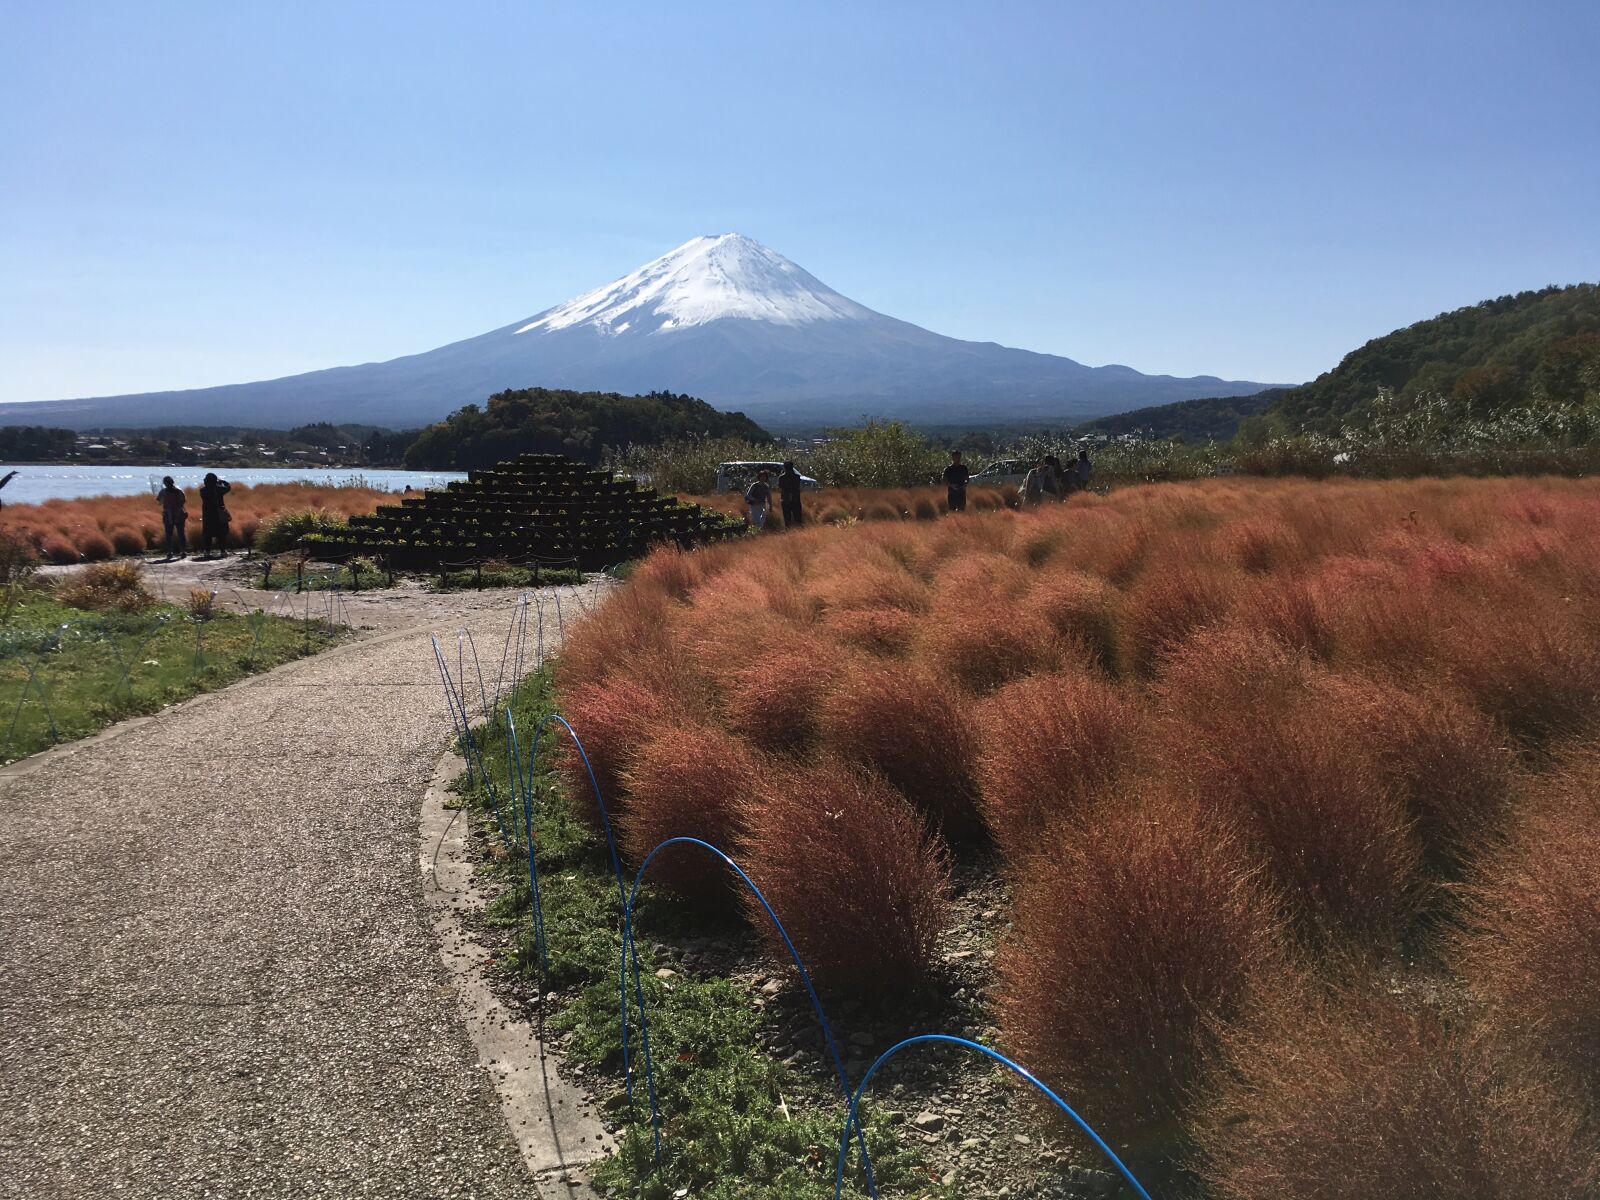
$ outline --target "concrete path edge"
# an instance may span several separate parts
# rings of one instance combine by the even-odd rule
[[[540,1038],[538,1029],[512,1011],[493,993],[484,976],[490,956],[466,928],[463,915],[481,910],[490,898],[476,885],[466,849],[469,816],[450,806],[449,784],[467,767],[463,759],[450,751],[440,760],[422,801],[419,825],[419,868],[424,899],[434,923],[438,951],[456,993],[460,1014],[484,1069],[489,1073],[505,1118],[541,1200],[592,1200],[598,1195],[589,1184],[586,1166],[611,1154],[615,1145],[595,1115],[593,1099],[560,1074],[556,1053]]]

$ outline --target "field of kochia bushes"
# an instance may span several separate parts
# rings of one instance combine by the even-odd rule
[[[101,561],[120,555],[139,554],[164,547],[161,509],[153,494],[130,496],[104,496],[73,500],[53,499],[37,504],[7,504],[0,512],[0,527],[25,537],[45,561],[60,564]],[[315,508],[341,517],[372,512],[379,503],[392,499],[392,494],[378,489],[345,486],[323,487],[298,482],[252,486],[235,485],[226,498],[232,520],[227,543],[231,549],[250,545],[258,528],[280,513]],[[188,487],[188,537],[192,552],[200,552],[201,506],[197,488]]]
[[[990,993],[1001,1041],[1156,1177],[1181,1163],[1211,1198],[1594,1197],[1600,1153],[1600,754],[1585,747],[1600,724],[1600,483],[1592,481],[1215,482],[1125,489],[1031,512],[810,529],[692,552],[658,551],[570,639],[559,666],[563,708],[585,742],[633,862],[668,835],[696,834],[730,850],[765,890],[822,986],[859,996],[939,985],[954,862],[993,843],[1013,901]],[[703,861],[666,857],[659,882],[695,901],[731,895]]]
[[[881,520],[933,519],[947,512],[947,495],[944,486],[895,488],[827,488],[805,493],[802,500],[804,523],[832,525]],[[997,487],[968,487],[968,512],[982,512],[1018,507],[1019,491],[1013,484]],[[708,495],[684,495],[679,498],[739,517],[746,516],[748,509],[740,491]],[[767,517],[767,528],[777,530],[785,527],[776,498]]]

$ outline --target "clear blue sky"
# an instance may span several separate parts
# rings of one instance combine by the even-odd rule
[[[615,277],[697,234],[738,231],[762,240],[859,302],[941,332],[1153,371],[1289,382],[1311,377],[1372,336],[1466,302],[1549,283],[1600,280],[1600,8],[1595,0],[1180,3],[626,3],[159,2],[9,4],[0,41],[0,400],[40,399],[228,383],[417,352],[519,319]]]

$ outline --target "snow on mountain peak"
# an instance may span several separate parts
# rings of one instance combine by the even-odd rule
[[[872,317],[874,313],[832,290],[791,261],[751,238],[736,233],[697,237],[618,280],[543,313],[514,333],[549,332],[588,324],[604,334],[663,332],[731,317],[783,325],[800,325],[808,322]]]

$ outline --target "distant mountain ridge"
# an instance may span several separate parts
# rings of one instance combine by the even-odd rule
[[[1346,355],[1336,368],[1287,393],[1267,411],[1291,428],[1325,432],[1366,423],[1380,388],[1393,393],[1402,406],[1427,393],[1455,399],[1481,416],[1517,404],[1571,405],[1584,403],[1586,395],[1600,399],[1600,284],[1582,283],[1508,295],[1450,311],[1381,336]]]
[[[1380,391],[1390,395],[1389,417],[1430,396],[1446,403],[1440,415],[1445,420],[1479,420],[1513,408],[1568,409],[1600,402],[1600,285],[1584,283],[1516,293],[1447,312],[1386,334],[1347,354],[1335,368],[1302,387],[1263,390],[1244,396],[1198,399],[1139,409],[1082,423],[1081,430],[1114,434],[1140,432],[1156,437],[1229,440],[1244,419],[1260,415],[1282,432],[1330,433],[1369,426]]]
[[[94,428],[110,424],[249,423],[331,420],[401,427],[423,425],[503,390],[536,387],[629,394],[665,390],[696,395],[722,408],[738,408],[772,429],[814,428],[868,414],[928,423],[1024,420],[1063,424],[1162,401],[1250,393],[1269,385],[1244,381],[1147,375],[1121,365],[1090,367],[1067,358],[943,336],[868,309],[828,287],[787,258],[740,234],[696,238],[610,284],[487,334],[391,361],[317,371],[274,380],[191,390],[0,406],[0,420]]]

